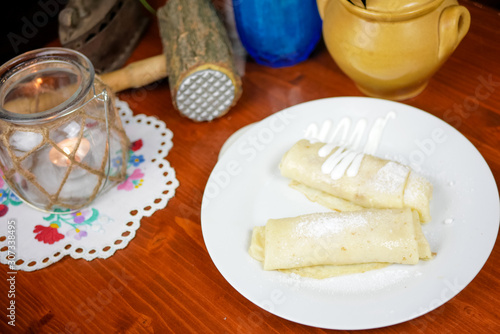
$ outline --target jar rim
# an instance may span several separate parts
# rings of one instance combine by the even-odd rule
[[[23,114],[10,111],[3,108],[2,101],[0,101],[0,119],[11,123],[20,124],[43,123],[55,120],[71,113],[77,109],[79,105],[86,97],[93,85],[95,77],[95,73],[93,65],[89,59],[81,53],[72,49],[57,47],[50,47],[29,51],[13,58],[0,66],[0,98],[3,99],[2,92],[2,87],[10,78],[24,70],[35,62],[40,63],[46,61],[56,61],[65,62],[74,66],[80,71],[82,80],[79,86],[71,96],[64,102],[52,108],[39,112],[31,114]],[[88,71],[87,76],[83,75],[83,71]]]
[[[392,22],[393,21],[403,21],[408,20],[424,15],[433,10],[437,8],[442,4],[444,0],[429,0],[429,1],[406,9],[402,11],[397,11],[393,12],[389,11],[384,11],[372,10],[364,8],[354,5],[348,0],[340,0],[343,6],[349,11],[365,19],[376,21]]]

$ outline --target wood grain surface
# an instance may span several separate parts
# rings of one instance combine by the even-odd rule
[[[243,94],[239,102],[226,116],[209,123],[195,123],[181,116],[173,109],[167,79],[145,87],[120,93],[119,98],[128,102],[135,114],[153,115],[164,121],[174,134],[174,145],[167,158],[176,171],[180,186],[166,208],[143,220],[136,236],[127,247],[106,260],[98,259],[89,262],[68,257],[44,269],[29,273],[19,272],[16,279],[16,328],[9,326],[5,315],[8,302],[7,266],[0,265],[0,333],[299,333],[326,333],[331,331],[302,325],[278,317],[256,306],[241,295],[223,278],[214,265],[205,247],[200,224],[200,209],[204,187],[217,159],[218,153],[225,140],[238,129],[297,103],[334,96],[363,96],[339,69],[321,43],[308,60],[293,67],[274,69],[258,65],[249,59],[243,79]],[[471,12],[472,24],[468,34],[453,55],[434,76],[423,93],[404,103],[424,110],[448,122],[468,138],[486,159],[498,184],[500,180],[500,11],[469,1],[461,1]],[[452,300],[431,312],[414,320],[384,328],[374,329],[369,333],[492,333],[500,331],[500,247],[498,240],[490,258],[475,279]],[[130,59],[132,61],[160,54],[162,50],[157,24],[152,24]]]

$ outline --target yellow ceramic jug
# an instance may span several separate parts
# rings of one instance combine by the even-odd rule
[[[357,0],[317,0],[318,8],[323,21],[323,34],[328,50],[342,71],[353,80],[361,91],[367,95],[396,100],[401,100],[416,96],[426,87],[429,79],[449,57],[466,34],[470,25],[470,14],[466,8],[458,5],[457,0],[366,0],[366,8]]]

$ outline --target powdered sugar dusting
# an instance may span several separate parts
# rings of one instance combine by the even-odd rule
[[[337,234],[346,229],[355,229],[368,224],[366,218],[358,214],[347,213],[343,213],[334,216],[326,214],[314,217],[314,219],[310,219],[308,215],[304,216],[301,221],[297,225],[295,231],[299,236],[314,238],[320,238],[329,235]]]
[[[432,187],[427,180],[421,175],[411,171],[404,193],[404,199],[405,203],[413,203],[418,200],[428,192],[427,189],[431,189]]]
[[[409,168],[405,166],[395,162],[390,161],[381,168],[377,173],[373,181],[373,185],[375,189],[382,193],[393,193],[398,191],[404,188],[405,183],[409,173]]]
[[[394,265],[386,268],[362,273],[322,279],[316,279],[307,277],[303,277],[297,274],[284,274],[277,276],[280,283],[289,287],[293,290],[311,290],[319,292],[340,295],[369,294],[376,293],[386,289],[391,289],[397,286],[400,286],[409,280],[422,275],[419,271],[404,269],[399,269],[403,267]]]
[[[454,219],[452,218],[448,218],[446,219],[442,222],[446,225],[451,225],[454,221]]]

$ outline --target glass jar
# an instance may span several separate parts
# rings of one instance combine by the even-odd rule
[[[46,48],[27,52],[0,66],[0,166],[5,180],[18,197],[37,208],[48,212],[77,210],[89,205],[98,195],[125,179],[129,143],[114,105],[111,93],[107,91],[105,86],[95,75],[93,66],[87,57],[77,51],[61,48]]]

